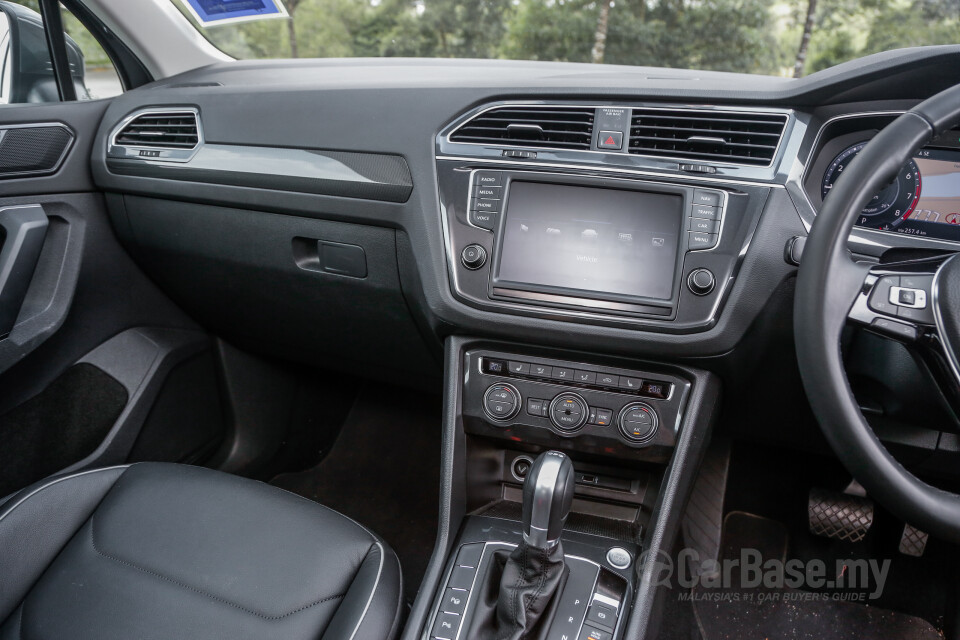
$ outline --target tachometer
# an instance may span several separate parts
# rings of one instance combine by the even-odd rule
[[[857,221],[857,226],[883,230],[895,230],[915,209],[921,193],[921,176],[915,160],[910,160],[901,168],[896,177],[868,202]],[[846,167],[867,143],[861,142],[844,150],[832,161],[825,172],[821,189],[821,195],[825,199]]]

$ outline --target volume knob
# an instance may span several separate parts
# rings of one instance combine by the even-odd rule
[[[712,292],[716,284],[716,280],[714,275],[710,270],[703,268],[698,268],[691,272],[688,277],[687,284],[692,293],[699,296],[703,296]]]

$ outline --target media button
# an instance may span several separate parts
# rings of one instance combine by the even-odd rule
[[[502,187],[495,187],[483,185],[478,185],[475,190],[475,195],[477,198],[500,199],[501,195]]]

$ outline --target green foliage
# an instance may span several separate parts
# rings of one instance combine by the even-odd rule
[[[491,58],[589,62],[596,41],[601,0],[284,0],[293,20],[279,19],[197,28],[226,53],[238,58],[278,58],[292,55],[291,30],[299,57],[377,57],[381,56]],[[614,0],[610,6],[604,58],[605,63],[786,75],[790,73],[800,43],[808,0]],[[960,43],[960,0],[819,0],[805,71],[811,73],[869,53],[910,46]],[[109,63],[101,48],[77,20],[65,12],[67,33],[79,44],[90,67]],[[171,0],[193,22],[180,0]],[[37,0],[23,0],[19,3],[36,8]]]

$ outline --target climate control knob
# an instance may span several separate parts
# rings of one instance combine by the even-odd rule
[[[571,433],[581,428],[586,422],[589,416],[589,407],[584,399],[577,394],[567,392],[556,396],[551,403],[549,409],[549,418],[556,427],[562,431]]]
[[[483,408],[488,417],[499,422],[508,420],[516,416],[520,409],[522,400],[520,393],[514,386],[506,383],[497,383],[490,386],[484,394],[483,403]]]
[[[619,414],[618,424],[621,434],[629,441],[633,443],[641,443],[652,439],[658,429],[658,416],[655,410],[648,404],[641,402],[635,402],[624,407]]]

